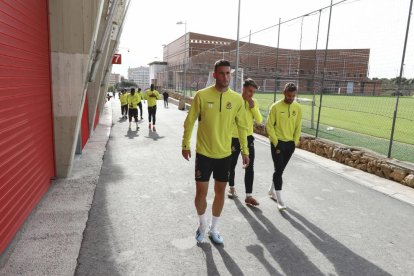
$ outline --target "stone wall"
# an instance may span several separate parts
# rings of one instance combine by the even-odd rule
[[[344,145],[302,134],[299,147],[304,150],[309,151],[318,155],[335,161],[376,175],[388,179],[395,181],[407,186],[414,188],[414,166],[378,155],[367,150],[349,147]],[[255,133],[265,136],[268,136],[264,125],[255,125]],[[170,97],[177,99],[181,99],[182,95],[173,91],[169,91]],[[191,105],[192,98],[187,97],[186,102]]]

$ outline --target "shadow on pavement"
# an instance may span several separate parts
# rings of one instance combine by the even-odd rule
[[[207,275],[220,275],[220,274],[214,261],[211,244],[207,243],[197,243],[197,247],[201,248],[203,251],[205,255],[207,271]]]
[[[136,269],[134,260],[138,258],[136,255],[128,252],[133,252],[133,243],[128,240],[116,238],[120,227],[129,227],[126,225],[117,225],[114,221],[107,198],[112,196],[111,191],[114,185],[120,185],[120,181],[126,177],[123,168],[115,163],[111,155],[110,143],[104,157],[104,161],[99,179],[97,185],[83,238],[75,274],[76,276],[85,275],[103,275],[120,276],[125,275],[126,271],[132,271]]]
[[[301,215],[293,210],[290,209],[286,212],[281,212],[282,216],[295,228],[308,238],[311,243],[332,263],[335,268],[336,272],[340,275],[391,275],[374,264],[353,252],[349,249],[316,226]]]
[[[163,136],[159,136],[159,134],[155,131],[148,130],[148,136],[145,136],[145,138],[154,139],[152,140],[156,141],[160,139],[162,139],[165,137]]]
[[[124,136],[127,137],[130,139],[133,139],[137,137],[139,137],[139,133],[138,135],[139,130],[134,130],[128,129],[127,134]],[[133,127],[135,127],[134,125]]]
[[[262,243],[273,258],[280,266],[282,269],[284,274],[289,275],[324,275],[309,259],[288,237],[283,234],[264,216],[259,208],[253,208],[245,207],[238,198],[234,199],[237,208],[250,224],[258,239]],[[272,271],[272,275],[280,275],[281,273],[266,260],[263,254],[254,255],[264,266],[268,271]],[[247,208],[251,209],[258,219],[258,220],[252,216]],[[253,248],[254,252],[258,253],[257,248]]]
[[[220,254],[227,269],[230,273],[232,275],[243,275],[243,273],[239,266],[237,264],[233,259],[227,252],[224,248],[224,245],[217,245],[212,242],[210,237],[210,240],[213,244],[214,246]]]

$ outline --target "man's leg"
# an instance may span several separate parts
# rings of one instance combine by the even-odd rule
[[[153,115],[153,131],[156,131],[155,125],[156,123],[156,106],[154,106],[153,109],[152,113]]]
[[[224,204],[225,196],[225,190],[227,183],[228,182],[224,182],[218,181],[216,179],[214,188],[215,194],[215,195],[212,207],[212,212],[213,216],[218,217],[220,217]]]
[[[238,138],[232,138],[232,144],[231,148],[232,148],[231,162],[229,176],[229,183],[230,189],[228,195],[230,198],[237,197],[234,186],[235,172],[235,168],[237,164],[239,155],[240,153],[240,144]]]
[[[148,114],[149,126],[150,130],[152,126],[151,124],[151,119],[152,113],[151,109],[152,111],[151,107],[148,107]]]
[[[208,227],[206,211],[207,205],[207,201],[206,199],[208,191],[208,185],[210,177],[212,170],[212,160],[200,154],[196,154],[195,165],[195,173],[196,189],[196,193],[194,201],[197,212],[199,219],[199,226],[196,232],[196,238],[197,242],[201,242],[204,239],[205,231]]]
[[[272,143],[271,148],[271,152],[274,165],[273,182],[273,184],[275,188],[275,190],[281,190],[283,182],[282,177],[285,162],[284,161],[283,151],[282,148],[284,146],[280,145],[284,142],[279,141],[277,147],[274,147]]]
[[[198,215],[204,215],[206,210],[207,205],[206,196],[207,198],[208,188],[208,182],[206,182],[196,181],[196,188],[195,205],[197,212]]]
[[[129,130],[131,128],[132,114],[132,109],[129,109],[128,112],[129,126]]]
[[[245,185],[246,197],[245,201],[246,203],[254,206],[258,206],[259,204],[256,199],[255,200],[252,196],[254,177],[254,166],[255,154],[254,141],[254,137],[252,136],[248,136],[249,157],[250,162],[249,163],[245,170],[245,179],[244,177]]]
[[[141,101],[138,105],[140,112],[140,117],[142,121],[143,118],[143,114],[142,103]]]
[[[156,123],[156,114],[157,108],[155,105],[153,108],[153,125],[157,124]]]

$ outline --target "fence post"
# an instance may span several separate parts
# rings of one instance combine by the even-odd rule
[[[329,17],[327,34],[326,45],[325,50],[324,61],[322,77],[321,85],[319,109],[318,116],[317,127],[315,136],[318,137],[319,132],[320,120],[321,110],[322,106],[323,90],[325,78],[325,72],[327,57],[328,46],[329,40],[330,28],[332,9],[332,4],[333,0],[331,0]]]
[[[405,58],[406,48],[408,37],[410,24],[411,14],[412,10],[413,0],[410,1],[410,6],[408,16],[406,31],[405,39],[404,44],[402,57],[399,76],[397,86],[396,98],[396,102],[393,117],[391,133],[389,147],[388,153],[387,157],[390,158],[391,156],[393,142],[395,129],[396,118],[398,110],[398,108],[401,86],[401,80],[403,72],[404,62]]]
[[[319,36],[320,23],[321,15],[322,10],[319,10],[319,14],[317,32],[316,42],[315,51],[315,63],[316,69],[314,69],[313,80],[313,93],[311,111],[311,129],[314,129],[314,118],[315,100],[316,96],[315,91],[316,93],[315,80],[316,79],[315,77],[317,73],[317,61],[318,63],[317,55]]]
[[[278,31],[278,36],[276,52],[275,72],[275,80],[274,97],[274,101],[272,102],[276,102],[277,83],[278,77],[278,67],[279,51],[280,33],[281,22],[281,18],[279,18]]]

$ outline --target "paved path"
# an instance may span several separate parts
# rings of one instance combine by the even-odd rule
[[[236,186],[241,200],[226,199],[221,225],[221,232],[225,240],[225,246],[215,246],[209,240],[197,245],[194,236],[197,225],[197,218],[193,202],[195,188],[193,179],[194,159],[187,163],[181,156],[182,126],[186,113],[171,105],[169,109],[164,109],[159,101],[157,115],[157,132],[149,132],[146,119],[141,125],[141,131],[128,131],[128,123],[120,119],[120,108],[113,109],[113,126],[83,240],[75,275],[295,275],[412,275],[414,270],[414,206],[383,193],[394,183],[363,173],[355,174],[355,170],[300,150],[296,151],[285,173],[285,200],[289,207],[289,212],[279,213],[274,202],[267,197],[266,193],[272,174],[273,169],[268,142],[256,138],[256,168],[254,194],[261,204],[259,209],[244,206],[244,186],[241,181],[243,171],[239,166],[236,176]],[[210,188],[208,200],[210,212],[213,192]],[[117,107],[115,99],[112,106]],[[375,183],[386,183],[379,186]]]

